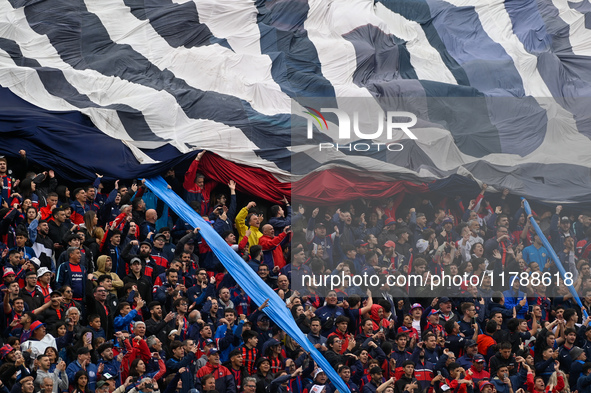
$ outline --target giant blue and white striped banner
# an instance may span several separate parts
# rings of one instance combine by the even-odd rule
[[[416,131],[419,140],[403,140],[407,154],[358,156],[341,152],[323,160],[314,159],[307,171],[346,166],[362,171],[379,172],[386,178],[421,182],[447,178],[455,173],[538,200],[580,203],[590,202],[591,134],[591,33],[589,0],[528,0],[520,1],[482,0],[294,0],[221,2],[206,0],[0,0],[0,131],[3,135],[2,153],[13,153],[25,145],[31,159],[54,167],[73,180],[98,171],[112,178],[154,174],[195,149],[207,149],[235,163],[263,168],[284,183],[290,181],[292,151],[313,156],[316,144],[291,140],[292,127],[307,121],[301,112],[292,110],[292,102],[311,97],[326,97],[338,107],[340,99],[355,97],[377,99],[399,98],[419,101],[423,121]]]

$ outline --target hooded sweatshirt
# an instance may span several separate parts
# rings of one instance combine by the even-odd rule
[[[101,275],[108,275],[112,277],[113,289],[109,292],[116,295],[119,288],[123,288],[124,284],[123,282],[116,273],[111,271],[107,272],[105,267],[106,265],[107,255],[100,255],[97,260],[97,270],[93,274],[97,280]]]

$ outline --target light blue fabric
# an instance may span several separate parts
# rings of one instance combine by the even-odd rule
[[[533,227],[540,238],[548,251],[551,258],[552,258],[564,279],[566,272],[555,252],[540,228],[535,221],[534,217],[530,218],[530,223]],[[582,303],[576,291],[572,285],[568,285],[567,287],[580,307],[583,307]],[[525,198],[521,198],[524,203],[524,208],[528,217],[532,212],[528,202]],[[583,312],[586,319],[588,315],[584,309]]]
[[[146,179],[145,184],[165,203],[183,219],[194,227],[199,227],[201,235],[231,275],[256,304],[261,305],[267,298],[269,306],[263,310],[270,318],[305,350],[309,353],[316,363],[324,370],[328,377],[338,388],[341,393],[351,393],[344,382],[326,360],[307,338],[296,324],[289,310],[280,298],[228,245],[215,231],[212,227],[208,224],[175,193],[169,187],[162,177],[156,178]]]

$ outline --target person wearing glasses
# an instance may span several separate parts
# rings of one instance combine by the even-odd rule
[[[253,377],[248,377],[244,379],[242,387],[241,393],[255,393],[256,391],[256,379]]]

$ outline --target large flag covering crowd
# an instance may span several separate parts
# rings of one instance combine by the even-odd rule
[[[24,148],[36,161],[55,167],[59,174],[73,181],[89,180],[98,169],[110,179],[154,175],[178,162],[192,150],[204,148],[218,155],[224,166],[234,164],[258,168],[268,176],[259,181],[280,201],[281,187],[291,180],[291,143],[300,145],[297,151],[312,155],[317,146],[307,141],[292,141],[290,131],[305,121],[302,111],[292,111],[292,105],[310,97],[323,97],[337,106],[341,98],[410,99],[419,113],[418,140],[403,138],[407,154],[376,154],[359,159],[344,152],[304,168],[304,173],[317,172],[334,181],[340,167],[384,173],[383,181],[390,184],[403,179],[414,183],[442,181],[437,190],[451,188],[447,181],[453,174],[488,184],[500,191],[506,187],[522,196],[550,202],[589,203],[590,125],[588,109],[590,38],[587,1],[444,1],[436,0],[356,1],[236,1],[223,3],[203,1],[39,1],[3,0],[0,4],[0,75],[2,150],[7,154]],[[214,168],[207,174],[227,182]],[[18,139],[26,135],[27,147]]]
[[[294,0],[217,2],[205,0],[0,0],[0,393],[195,393],[199,392],[298,393],[591,393],[591,190],[591,3],[587,0]],[[397,128],[391,137],[400,150],[318,149],[340,143],[342,116],[353,105],[368,119],[392,107],[413,113],[412,133]],[[349,142],[375,145],[383,139],[363,133]]]

